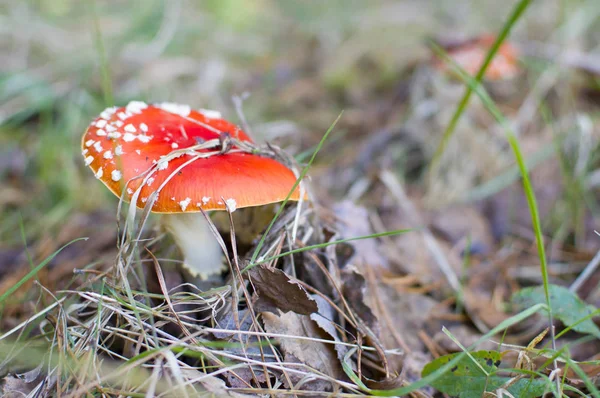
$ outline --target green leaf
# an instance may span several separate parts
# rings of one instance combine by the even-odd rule
[[[463,398],[480,398],[484,392],[492,392],[506,385],[513,378],[494,375],[502,361],[502,353],[495,351],[476,351],[470,353],[470,357],[466,355],[447,372],[430,384],[433,387],[446,394]],[[525,378],[517,381],[506,389],[514,396],[525,397],[534,397],[542,395],[548,385],[548,380]],[[422,371],[422,377],[427,376],[463,353],[455,353],[440,357],[427,364]]]
[[[591,305],[587,304],[578,298],[576,294],[563,287],[555,285],[549,285],[549,290],[550,306],[552,307],[554,316],[573,330],[600,338],[600,330],[591,319],[594,313],[598,314],[598,309]],[[537,286],[523,289],[512,296],[512,301],[515,306],[520,309],[526,308],[538,303],[545,303],[544,291],[542,286]]]

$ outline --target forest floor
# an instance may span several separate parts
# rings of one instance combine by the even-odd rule
[[[0,2],[0,388],[4,396],[360,396],[543,396],[600,396],[600,281],[597,224],[600,219],[600,11],[596,0],[531,2],[455,1],[330,0],[326,2],[228,1],[113,1],[42,0],[35,2]],[[272,213],[255,220],[242,210],[234,212],[235,249],[225,213],[213,218],[229,251],[230,269],[209,289],[198,289],[178,266],[182,256],[153,215],[140,213],[127,218],[127,208],[93,177],[81,155],[81,137],[90,122],[107,106],[124,106],[131,100],[184,103],[196,108],[218,109],[227,119],[242,126],[258,143],[271,142],[295,157],[310,199],[297,204],[288,203],[266,234]],[[478,76],[479,67],[498,48],[496,59]]]

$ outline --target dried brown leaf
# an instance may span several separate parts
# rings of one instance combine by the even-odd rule
[[[226,347],[224,351],[240,356],[254,360],[271,362],[276,360],[271,355],[267,356],[262,355],[259,346],[264,341],[259,341],[258,337],[253,335],[242,333],[230,333],[236,331],[251,331],[253,326],[252,315],[250,311],[246,309],[238,312],[236,321],[233,311],[225,313],[217,322],[217,327],[224,331],[211,331],[216,338],[231,343],[231,345]],[[265,383],[267,378],[263,367],[246,365],[248,366],[236,368],[234,375],[232,372],[227,372],[226,376],[230,386],[234,388],[245,388],[250,385],[255,381],[259,383]],[[271,354],[271,349],[267,347],[265,350],[267,354]]]
[[[376,333],[379,328],[377,318],[367,303],[365,297],[366,283],[365,279],[361,273],[353,267],[348,267],[342,271],[343,293],[346,300],[355,312],[368,327]]]
[[[286,362],[298,362],[309,366],[323,373],[336,379],[344,378],[344,372],[331,344],[326,344],[322,342],[303,339],[295,339],[291,337],[280,340],[280,346]],[[283,334],[291,336],[311,337],[321,339],[328,338],[309,316],[289,312],[278,316],[265,311],[262,315],[267,332],[275,334]],[[321,380],[312,380],[302,384],[302,389],[318,391],[332,391],[331,383]],[[298,374],[289,372],[290,379],[295,385],[304,378]]]
[[[15,375],[10,374],[6,375],[2,381],[0,391],[0,395],[5,398],[13,398],[28,396],[36,385],[36,381],[40,378],[42,365],[40,363],[40,366],[23,374]]]
[[[338,226],[340,237],[344,239],[371,235],[374,233],[369,220],[369,214],[368,210],[349,201],[344,201],[334,205],[334,211],[338,221]],[[368,266],[377,271],[389,271],[389,263],[386,257],[380,252],[379,245],[376,239],[366,239],[354,241],[350,244],[354,250],[353,256],[349,258],[349,261],[364,273],[364,268]]]
[[[312,295],[312,298],[317,302],[318,308],[318,312],[310,315],[311,320],[317,323],[317,325],[335,341],[337,342],[341,342],[340,338],[334,323],[334,319],[335,315],[333,307],[324,299],[320,296],[316,295]],[[344,359],[344,357],[348,350],[347,345],[337,344],[334,347],[341,364]]]
[[[187,374],[185,375],[191,379],[201,379],[200,384],[201,382],[202,386],[207,392],[213,394],[209,396],[217,397],[244,398],[250,397],[250,395],[243,394],[236,392],[230,390],[226,385],[224,381],[214,376],[208,375],[194,369],[188,368],[181,371]],[[239,388],[248,387],[244,385]]]
[[[282,271],[277,269],[272,269],[262,266],[258,266],[251,269],[248,273],[248,277],[251,281],[256,291],[258,298],[254,304],[255,308],[258,312],[268,311],[277,314],[279,309],[284,312],[292,311],[298,314],[307,315],[318,311],[317,303],[311,298],[303,287],[296,281]]]

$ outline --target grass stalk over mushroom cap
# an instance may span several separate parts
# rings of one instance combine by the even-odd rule
[[[126,107],[105,109],[91,124],[82,138],[82,154],[95,175],[115,194],[135,204],[129,208],[129,220],[133,218],[137,206],[156,213],[163,213],[162,222],[173,235],[184,256],[184,264],[192,275],[205,279],[223,270],[222,250],[212,237],[203,212],[221,210],[233,212],[238,208],[258,206],[279,202],[285,199],[298,200],[300,196],[299,182],[291,168],[293,160],[273,146],[259,147],[253,144],[249,136],[236,126],[222,119],[218,112],[205,110],[193,111],[188,106],[169,103],[149,105],[139,101],[132,101]]]

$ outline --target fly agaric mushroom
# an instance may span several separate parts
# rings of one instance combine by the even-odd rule
[[[476,38],[459,44],[447,45],[445,49],[454,62],[472,76],[476,75],[479,70],[496,39],[495,35],[486,34]],[[505,40],[500,46],[497,52],[488,67],[484,75],[485,79],[490,81],[507,80],[512,78],[518,75],[520,71],[518,64],[518,59],[519,55],[518,51],[513,45]],[[443,61],[436,58],[434,65],[440,71],[448,72],[449,66]]]
[[[221,118],[220,112],[204,110],[194,111],[189,106],[170,103],[151,105],[132,100],[126,107],[105,109],[90,125],[82,138],[82,147],[85,163],[104,184],[116,195],[143,208],[149,204],[153,213],[163,213],[162,220],[174,237],[184,256],[184,264],[191,274],[203,279],[222,270],[223,266],[221,248],[211,233],[206,220],[200,211],[227,210],[232,212],[239,208],[258,206],[282,201],[287,197],[296,181],[296,177],[290,169],[273,158],[261,156],[248,135],[236,126]],[[289,199],[299,201],[300,193],[297,187]]]

